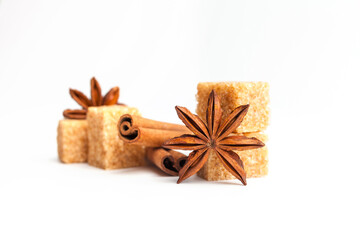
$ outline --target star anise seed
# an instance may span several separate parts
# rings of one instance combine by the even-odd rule
[[[64,118],[75,119],[86,119],[86,115],[88,107],[94,106],[109,105],[125,105],[117,102],[119,97],[120,91],[118,87],[111,88],[106,95],[102,97],[100,85],[94,76],[91,80],[91,100],[86,95],[79,91],[74,89],[69,90],[71,97],[84,109],[80,110],[72,110],[68,109],[63,112]]]
[[[176,110],[179,117],[183,122],[195,135],[186,134],[166,141],[163,146],[170,149],[192,150],[188,157],[188,161],[180,171],[178,182],[179,183],[193,175],[201,169],[208,159],[210,151],[214,151],[226,169],[237,178],[246,186],[246,175],[243,163],[239,156],[233,150],[241,151],[259,148],[264,146],[264,143],[255,138],[249,138],[244,136],[230,135],[242,122],[249,108],[249,105],[243,105],[235,108],[225,120],[221,124],[222,112],[219,99],[214,90],[209,94],[208,106],[206,114],[206,124],[196,115],[192,114],[189,110],[183,107],[176,106]]]

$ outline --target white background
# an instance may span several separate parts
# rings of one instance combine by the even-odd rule
[[[359,181],[360,161],[359,154],[360,24],[360,1],[313,0],[181,1],[80,1],[1,0],[0,6],[0,239],[210,239],[359,239],[360,212]],[[196,84],[201,81],[268,81],[271,86],[271,125],[268,130],[270,155],[269,176],[257,179],[248,179],[248,186],[244,187],[238,181],[208,182],[195,176],[178,185],[175,177],[167,177],[150,167],[105,171],[83,164],[65,165],[58,162],[56,146],[56,128],[64,109],[78,107],[68,94],[69,87],[89,93],[89,80],[95,75],[105,91],[114,86],[121,87],[120,100],[141,110],[144,116],[162,121],[179,122],[174,111],[174,105],[186,106],[194,112],[196,105]]]

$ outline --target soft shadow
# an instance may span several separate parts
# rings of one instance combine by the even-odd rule
[[[50,159],[51,163],[52,164],[56,164],[62,166],[66,166],[79,167],[83,167],[88,168],[90,166],[87,162],[71,163],[66,163],[62,162],[59,158],[55,157]]]
[[[62,163],[59,158],[54,156],[55,157],[47,158],[46,157],[46,161],[53,163],[59,164],[57,163]]]
[[[196,175],[191,177],[190,178],[185,180],[183,183],[190,184],[202,184],[219,185],[224,185],[245,186],[239,181],[234,180],[230,180],[212,181],[208,181]]]
[[[230,185],[237,186],[244,186],[240,181],[236,182],[236,180],[231,180],[213,181],[208,181],[196,175],[195,175],[185,180],[181,183],[178,185],[198,185],[202,184],[207,185],[214,185],[212,186],[219,185],[225,185],[232,186]]]
[[[131,174],[140,173],[154,173],[159,176],[164,177],[174,177],[172,176],[167,174],[162,171],[156,167],[151,165],[147,165],[149,166],[134,167],[121,169],[118,169],[110,170],[108,171],[116,174],[120,173],[122,174],[127,173]]]
[[[86,168],[90,170],[98,171],[103,172],[108,172],[112,174],[122,174],[127,173],[131,174],[144,173],[152,173],[162,178],[168,182],[172,184],[176,183],[178,176],[172,176],[165,173],[155,166],[151,165],[144,166],[119,169],[106,170],[92,166],[87,163],[62,163],[58,157],[52,157],[48,160],[53,164],[59,164],[63,166],[70,166],[70,165],[75,167]],[[231,185],[239,187],[239,186],[244,187],[244,186],[240,181],[234,180],[210,181],[208,181],[196,175],[182,182],[181,185],[190,184],[188,185],[196,184],[194,185],[201,184],[226,185]]]
[[[151,165],[149,166],[148,166],[150,170],[160,176],[169,177],[176,177],[178,176],[173,176],[166,173],[161,170],[155,166]]]
[[[231,180],[226,181],[226,180],[222,181],[211,181],[211,183],[221,185],[231,185],[245,187],[245,185],[244,185],[239,181],[240,182],[235,182]]]
[[[129,173],[131,174],[136,173],[149,172],[148,166],[143,166],[139,167],[134,167],[118,169],[110,169],[104,170],[111,173],[119,174],[117,173]]]

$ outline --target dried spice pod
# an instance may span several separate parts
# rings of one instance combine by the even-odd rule
[[[194,135],[186,134],[166,141],[163,145],[164,148],[173,149],[192,150],[188,157],[186,164],[180,169],[178,183],[179,183],[193,175],[200,170],[207,160],[211,151],[214,151],[219,158],[224,167],[246,186],[246,175],[243,164],[239,156],[233,150],[239,151],[259,148],[264,146],[264,143],[255,138],[250,138],[243,136],[233,136],[229,135],[242,123],[250,105],[245,105],[235,108],[227,118],[221,124],[222,111],[220,105],[220,100],[213,89],[209,96],[205,123],[196,115],[192,114],[189,110],[183,107],[176,107],[177,114],[186,126]]]
[[[84,111],[74,110],[64,110],[63,114],[65,118],[74,119],[85,119],[86,117],[88,107],[94,106],[111,105],[125,105],[117,102],[119,97],[120,91],[119,87],[115,87],[109,90],[107,94],[103,97],[102,97],[100,85],[97,80],[93,77],[90,82],[91,88],[91,100],[85,94],[80,91],[74,89],[70,89],[69,92],[72,98],[82,107]],[[85,111],[85,117],[83,115]]]

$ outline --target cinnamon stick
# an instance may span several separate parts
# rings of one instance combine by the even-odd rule
[[[125,114],[120,119],[118,123],[118,127],[119,135],[122,140],[127,143],[131,143],[145,146],[150,147],[159,147],[167,140],[190,132],[185,126],[181,125],[163,122],[153,120],[140,117],[135,115]]]
[[[172,150],[171,149],[172,153],[172,157],[173,156],[175,161],[174,166],[177,170],[178,171],[180,171],[182,167],[186,164],[188,157],[185,155],[179,152]]]
[[[166,173],[173,176],[178,176],[180,169],[176,166],[181,166],[179,162],[183,162],[187,160],[187,156],[179,152],[171,150],[167,150],[163,148],[146,148],[146,158],[161,170]]]

